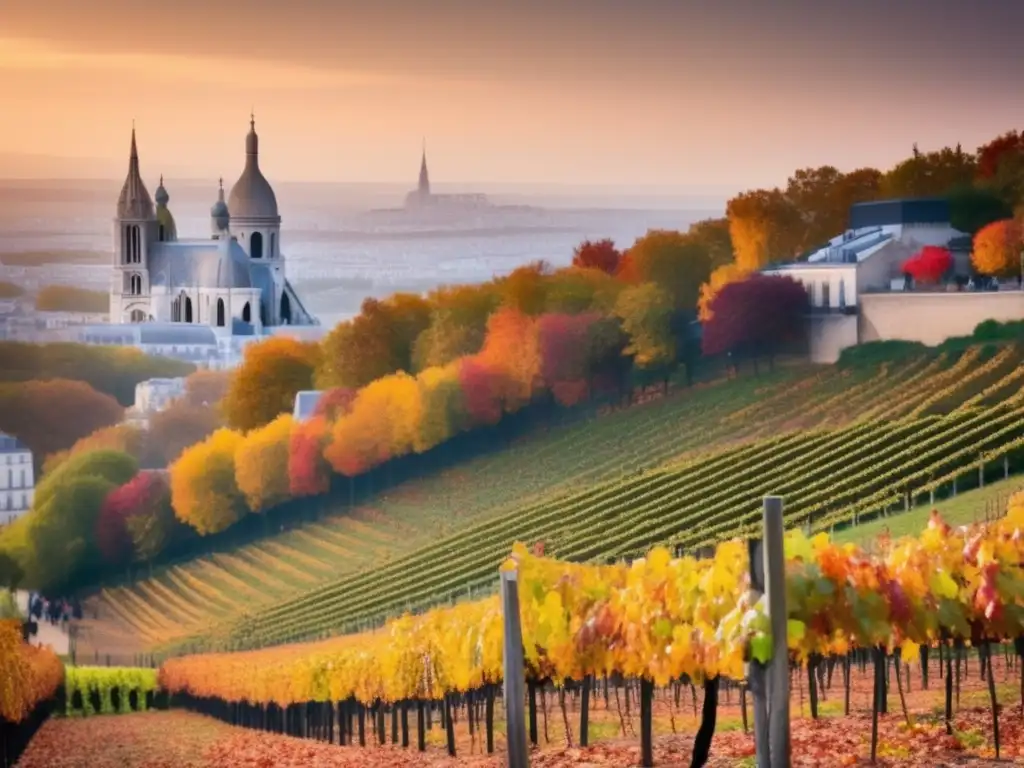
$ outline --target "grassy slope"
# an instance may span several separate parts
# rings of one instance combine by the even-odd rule
[[[988,405],[1015,391],[1022,368],[1015,354],[989,363],[969,357],[956,364],[934,357],[878,370],[846,372],[833,368],[800,368],[705,387],[642,406],[579,423],[561,424],[524,438],[505,450],[394,489],[349,514],[340,514],[226,554],[204,557],[165,571],[131,589],[107,590],[101,609],[130,634],[150,645],[172,642],[246,615],[273,623],[277,610],[266,611],[272,605],[286,606],[320,583],[353,584],[352,601],[367,594],[366,576],[386,583],[420,552],[441,562],[466,552],[463,533],[484,520],[510,524],[541,508],[558,509],[603,480],[611,485],[644,482],[638,471],[666,464],[692,466],[695,460],[725,448],[796,430],[838,426],[856,419],[885,420],[909,415],[934,416],[965,404]],[[550,538],[553,550],[569,555],[585,550],[588,525],[574,525],[567,523]],[[608,525],[622,527],[618,517],[639,508],[626,497],[610,514]],[[466,585],[452,568],[453,586]],[[403,607],[423,605],[422,594]],[[591,513],[581,506],[580,520],[585,522]],[[490,568],[484,552],[478,568]]]
[[[869,544],[881,534],[887,531],[892,538],[917,534],[926,526],[932,509],[937,510],[949,525],[966,525],[985,520],[987,516],[1004,512],[1010,495],[1016,491],[1024,489],[1024,479],[1017,476],[989,484],[982,488],[977,488],[931,505],[919,506],[907,512],[897,514],[836,532],[832,538],[839,543],[853,542],[863,546]]]

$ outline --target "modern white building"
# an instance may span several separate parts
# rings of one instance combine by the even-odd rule
[[[799,262],[771,265],[763,273],[788,276],[802,283],[808,291],[811,307],[809,326],[810,357],[817,362],[834,362],[844,348],[877,338],[903,338],[909,340],[923,340],[917,326],[924,322],[924,318],[907,317],[908,326],[900,335],[892,336],[891,323],[885,322],[886,332],[880,337],[873,327],[874,312],[896,300],[914,301],[925,294],[907,291],[902,265],[925,246],[943,246],[953,254],[955,274],[965,276],[970,272],[971,237],[951,226],[948,203],[943,199],[904,199],[855,204],[850,209],[850,227]],[[968,328],[954,323],[954,333],[970,334],[978,321]],[[935,291],[926,294],[934,298]]]
[[[129,169],[118,200],[114,234],[114,262],[110,293],[110,319],[112,324],[170,324],[207,327],[219,336],[258,335],[275,326],[315,325],[319,323],[305,308],[286,277],[286,259],[281,247],[281,222],[275,193],[259,168],[258,139],[252,119],[246,141],[245,167],[225,202],[223,183],[211,211],[211,237],[204,239],[179,240],[174,218],[168,206],[170,197],[161,180],[155,194],[155,205],[142,179],[134,129],[132,133]]]
[[[34,473],[32,452],[23,444],[15,438],[4,433],[0,433],[0,526],[8,525],[31,509],[34,495]]]
[[[296,422],[303,422],[309,420],[312,416],[323,394],[322,390],[308,390],[296,392],[293,410],[293,420]]]

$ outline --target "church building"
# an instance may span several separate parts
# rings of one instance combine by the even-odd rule
[[[116,324],[141,323],[177,323],[207,326],[220,336],[251,336],[272,332],[275,327],[320,324],[305,308],[287,278],[280,239],[281,221],[274,191],[259,168],[258,141],[253,118],[247,137],[245,167],[226,200],[222,182],[211,212],[211,236],[206,239],[179,239],[174,219],[168,206],[170,197],[161,180],[152,199],[141,177],[134,127],[132,133],[129,170],[118,200],[114,240],[115,259],[110,295],[110,322]]]

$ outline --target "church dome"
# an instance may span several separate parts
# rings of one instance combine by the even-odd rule
[[[154,199],[158,207],[159,206],[166,206],[169,201],[169,195],[164,186],[163,177],[161,174],[159,185],[155,192]]]
[[[221,179],[216,203],[211,208],[211,218],[214,234],[225,232],[229,229],[230,217],[230,210],[224,199],[223,179]]]
[[[278,208],[275,194],[271,186],[260,170],[258,163],[258,138],[252,119],[250,131],[246,138],[246,163],[243,172],[232,188],[228,200],[228,207],[234,219],[267,219],[279,222]]]

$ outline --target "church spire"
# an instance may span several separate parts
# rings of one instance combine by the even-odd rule
[[[135,129],[133,124],[131,136],[129,167],[127,175],[119,197],[117,212],[118,218],[125,219],[150,219],[154,216],[152,200],[141,177]]]
[[[421,196],[430,196],[430,184],[427,163],[425,145],[425,137],[423,141],[421,165],[419,176],[418,190]]]

